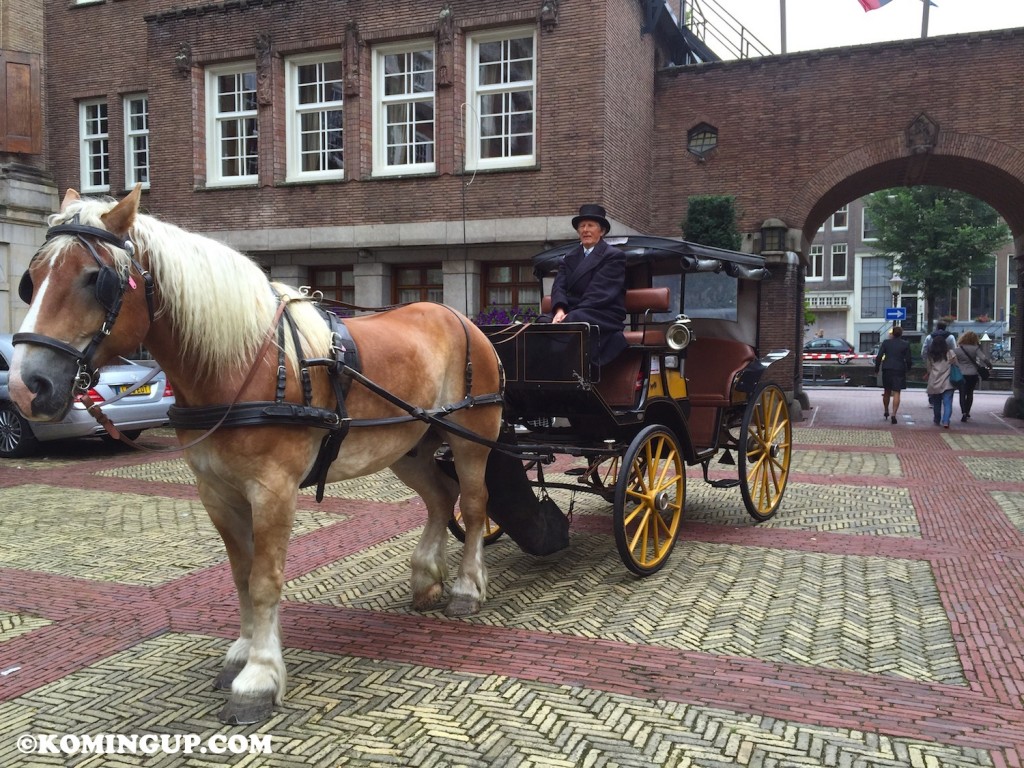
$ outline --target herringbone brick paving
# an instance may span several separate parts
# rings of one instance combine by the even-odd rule
[[[570,550],[547,559],[528,558],[504,538],[487,550],[490,598],[480,615],[460,621],[411,611],[407,601],[408,558],[423,520],[422,503],[385,474],[333,486],[321,506],[303,493],[289,558],[283,619],[290,686],[285,704],[267,724],[228,731],[215,720],[224,696],[210,687],[238,621],[224,556],[181,460],[80,443],[51,449],[49,458],[0,463],[0,765],[533,766],[1015,766],[1024,754],[1024,459],[1024,425],[1000,419],[1001,396],[980,394],[972,421],[943,432],[933,427],[922,392],[906,393],[899,426],[882,422],[876,390],[814,390],[808,418],[796,424],[793,477],[778,517],[757,526],[745,515],[738,490],[715,490],[702,483],[698,467],[688,472],[686,519],[667,568],[647,579],[634,579],[617,558],[607,505],[596,497],[554,491],[560,506],[574,508]],[[16,749],[23,734],[271,734],[272,755],[26,755]],[[734,477],[735,467],[716,466],[713,477]],[[143,439],[167,444],[159,432]]]

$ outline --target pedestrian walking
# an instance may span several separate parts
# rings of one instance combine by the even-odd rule
[[[980,381],[982,372],[991,369],[991,362],[980,347],[980,339],[974,331],[968,331],[960,336],[957,347],[954,351],[964,378],[963,382],[959,388],[959,406],[962,414],[961,421],[969,420],[974,398],[974,393]]]
[[[933,408],[933,423],[948,429],[952,413],[952,398],[955,387],[951,380],[952,367],[956,360],[956,353],[945,344],[941,343],[932,343],[925,357],[926,367],[927,392],[929,401]]]
[[[909,342],[902,338],[903,331],[901,326],[894,326],[891,331],[891,336],[883,341],[875,357],[874,364],[876,375],[881,371],[883,389],[882,396],[884,412],[884,418],[891,418],[891,423],[896,425],[902,390],[906,388],[907,375],[912,366],[912,356]],[[890,416],[890,400],[893,405]]]

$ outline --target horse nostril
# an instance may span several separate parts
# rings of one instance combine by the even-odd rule
[[[60,403],[54,403],[55,397],[55,391],[52,381],[47,377],[37,374],[33,374],[24,379],[25,386],[34,396],[31,404],[33,415],[46,415],[54,412],[54,405],[60,406]]]

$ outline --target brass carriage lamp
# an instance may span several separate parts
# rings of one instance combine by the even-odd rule
[[[788,228],[784,221],[776,218],[769,218],[764,221],[761,228],[761,252],[784,252],[786,249],[786,243]]]

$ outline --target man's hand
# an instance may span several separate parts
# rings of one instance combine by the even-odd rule
[[[562,308],[558,308],[553,315],[552,320],[553,323],[559,323],[563,321],[567,313]]]

